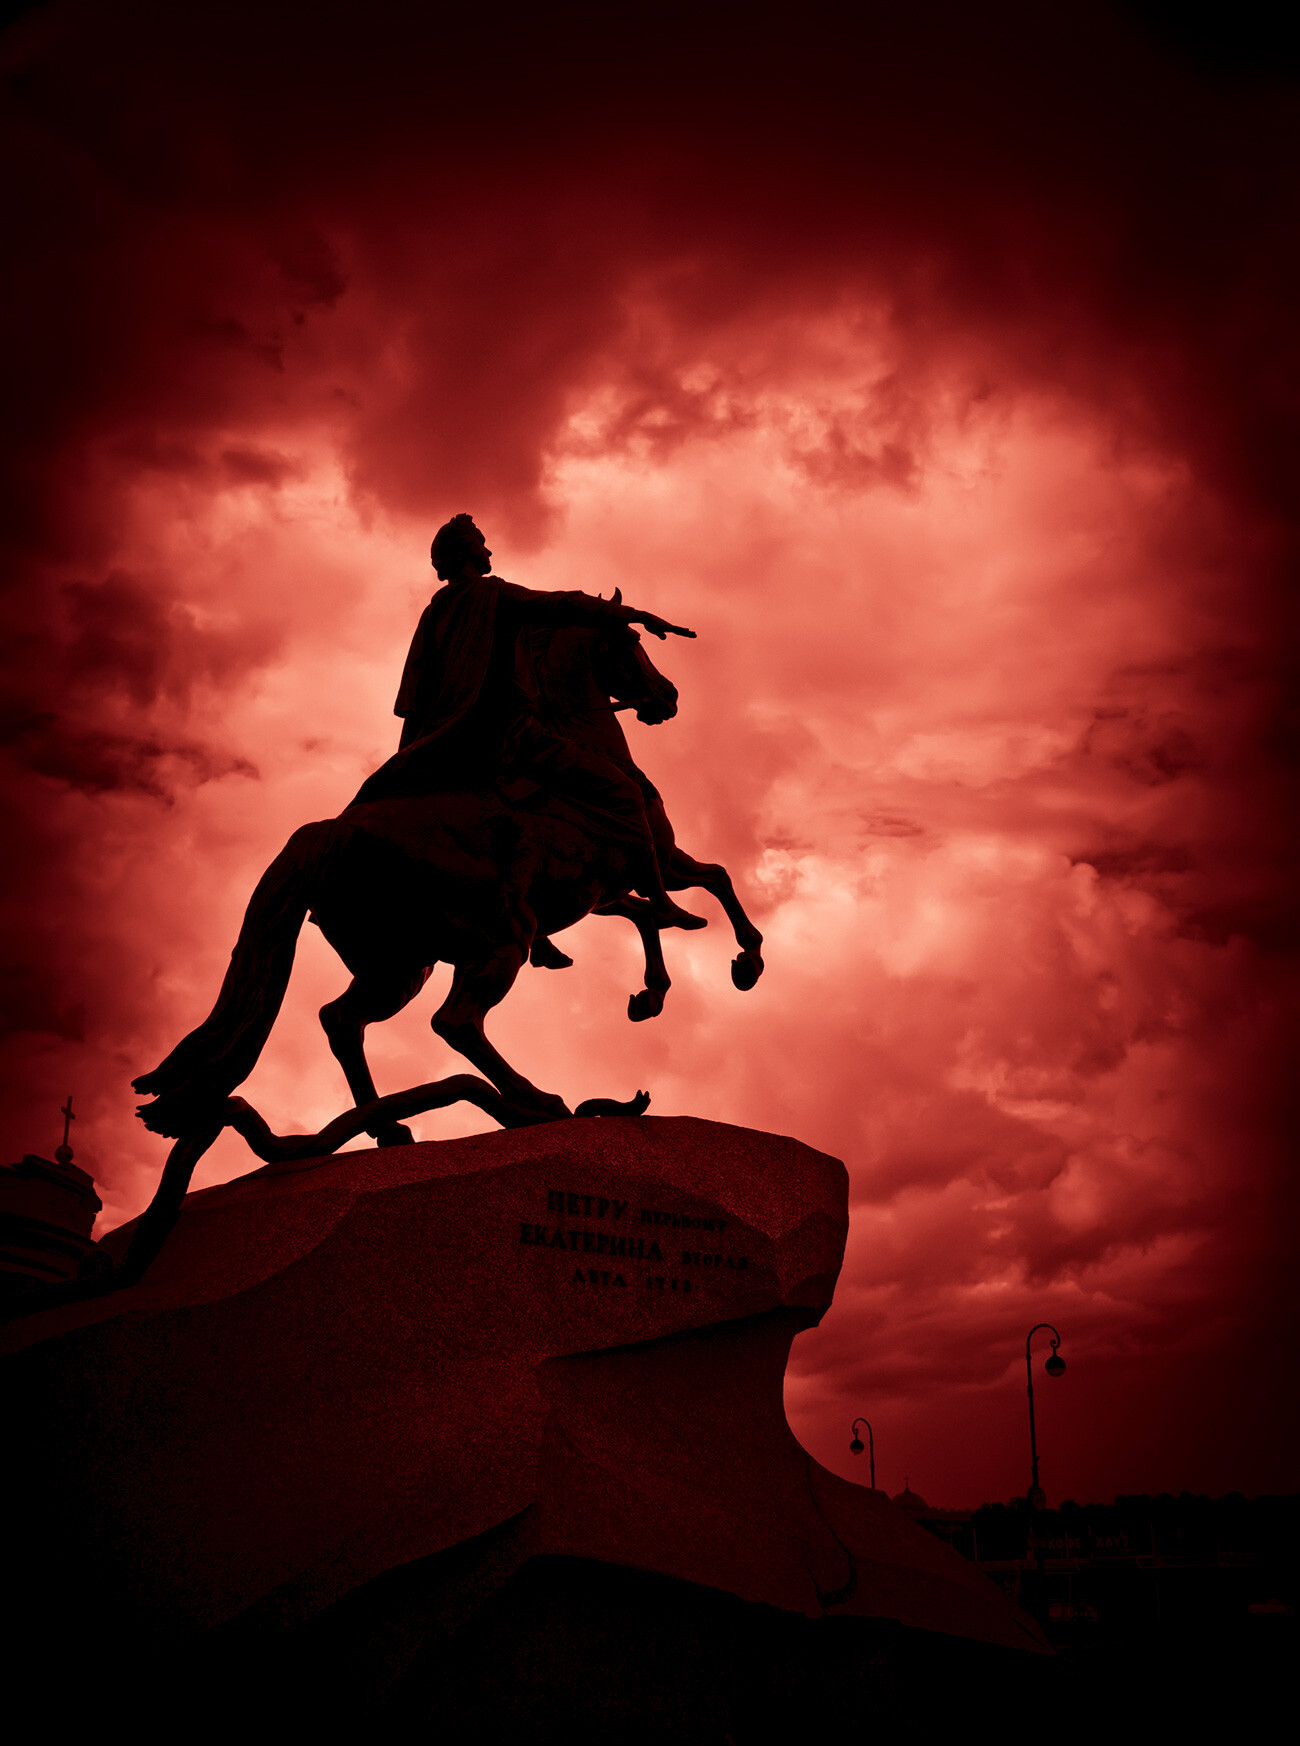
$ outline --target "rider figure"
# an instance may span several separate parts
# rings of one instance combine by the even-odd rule
[[[405,719],[398,753],[368,779],[352,804],[489,783],[504,774],[529,778],[583,808],[607,840],[617,841],[628,855],[631,885],[650,902],[659,927],[700,928],[706,923],[675,905],[666,892],[640,786],[614,763],[543,725],[518,647],[519,633],[531,625],[590,626],[639,623],[654,636],[695,635],[654,615],[575,591],[534,591],[491,576],[491,553],[470,516],[462,513],[440,528],[431,547],[431,562],[444,587],[436,592],[418,623],[404,669],[394,712]]]

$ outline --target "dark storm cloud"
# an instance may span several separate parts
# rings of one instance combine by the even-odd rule
[[[516,454],[503,466],[514,491],[588,355],[617,329],[629,273],[655,263],[682,314],[702,327],[816,281],[875,269],[922,345],[942,338],[954,317],[1020,333],[1018,368],[1115,394],[1097,380],[1097,350],[1122,348],[1129,420],[1193,419],[1206,455],[1244,491],[1281,490],[1291,452],[1281,359],[1295,359],[1281,272],[1294,263],[1286,106],[1270,90],[1220,89],[1175,65],[1104,7],[1060,16],[1036,7],[804,9],[568,7],[470,22],[458,9],[234,6],[211,9],[55,7],[27,20],[11,38],[17,149],[26,159],[24,218],[40,264],[25,313],[37,372],[25,384],[46,428],[95,404],[204,415],[244,388],[244,367],[275,368],[294,322],[338,300],[348,273],[323,228],[343,227],[406,312],[413,369],[400,402],[362,418],[360,463],[409,492],[410,444],[432,440],[446,463],[458,427],[468,454],[487,437]]]
[[[162,599],[157,587],[115,570],[98,582],[69,581],[39,599],[40,611],[17,611],[11,619],[8,646],[7,718],[1,742],[17,767],[85,791],[134,786],[163,799],[168,793],[159,768],[168,760],[178,760],[190,781],[238,770],[251,775],[247,762],[185,739],[120,731],[117,724],[143,721],[160,699],[184,707],[196,683],[220,686],[275,653],[274,642],[245,623],[237,634],[199,630],[185,606]]]

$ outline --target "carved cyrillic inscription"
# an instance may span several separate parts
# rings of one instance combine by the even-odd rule
[[[520,1242],[527,1245],[559,1249],[577,1253],[623,1257],[639,1260],[663,1260],[658,1241],[607,1232],[558,1227],[550,1230],[543,1224],[520,1222]]]
[[[714,1231],[720,1232],[726,1229],[731,1221],[722,1218],[674,1213],[648,1208],[640,1208],[640,1223],[656,1225],[669,1225],[675,1228]]]
[[[520,1220],[519,1239],[520,1246],[558,1251],[566,1256],[587,1256],[600,1260],[663,1265],[665,1258],[654,1227],[665,1227],[721,1235],[733,1222],[725,1218],[643,1207],[630,1214],[627,1198],[550,1188],[546,1190],[546,1221]],[[701,1249],[680,1251],[682,1269],[706,1270],[716,1279],[750,1269],[749,1256]],[[623,1291],[629,1286],[625,1272],[581,1265],[570,1276],[571,1285]],[[703,1282],[699,1277],[675,1277],[648,1270],[635,1282],[650,1292],[690,1292],[699,1290]]]
[[[604,1218],[608,1216],[619,1219],[627,1209],[627,1201],[604,1197],[553,1190],[547,1190],[547,1211],[576,1216]]]
[[[749,1260],[746,1255],[712,1253],[699,1251],[683,1251],[681,1258],[683,1266],[690,1266],[741,1271],[748,1270]]]

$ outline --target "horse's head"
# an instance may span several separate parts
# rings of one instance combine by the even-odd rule
[[[598,685],[618,703],[632,705],[639,720],[650,725],[656,725],[674,717],[677,712],[678,691],[671,681],[658,671],[646,653],[638,633],[626,625],[612,624],[601,632],[598,652],[593,662],[593,674]],[[620,602],[622,593],[616,590],[613,601]]]

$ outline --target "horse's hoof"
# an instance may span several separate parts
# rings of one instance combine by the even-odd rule
[[[150,1132],[169,1139],[180,1140],[215,1124],[218,1129],[223,1125],[227,1099],[176,1092],[164,1092],[151,1102],[137,1108],[136,1115]]]
[[[747,991],[753,989],[764,969],[764,965],[760,952],[756,949],[750,949],[741,953],[731,963],[731,977],[734,985],[738,990]]]
[[[372,1131],[378,1148],[415,1144],[414,1134],[408,1127],[400,1123],[388,1123]]]
[[[628,998],[628,1017],[633,1022],[640,1022],[660,1015],[664,1006],[665,990],[646,988]]]
[[[135,1112],[148,1131],[169,1138],[178,1138],[181,1130],[161,1098],[153,1103],[139,1106]]]
[[[513,1128],[538,1125],[557,1120],[570,1119],[573,1113],[558,1095],[534,1090],[530,1093],[508,1096],[501,1094],[501,1108],[490,1112],[503,1126]]]

